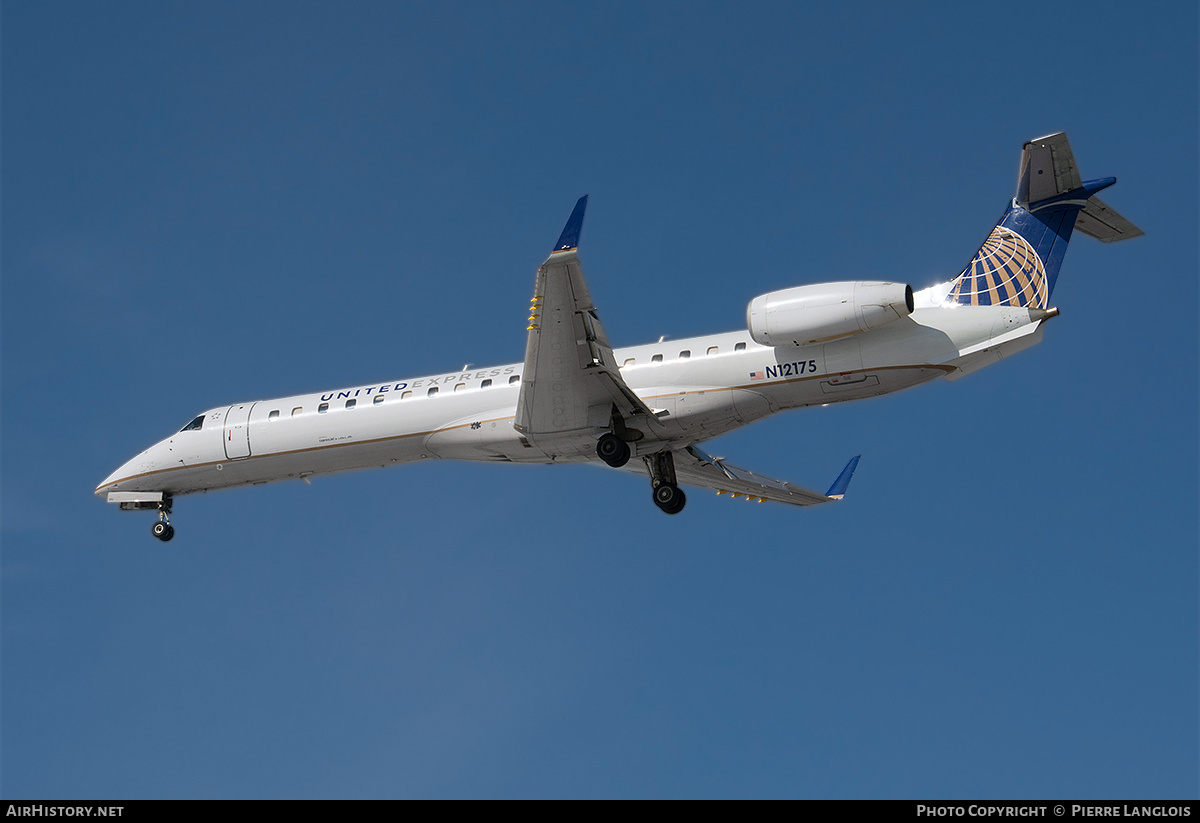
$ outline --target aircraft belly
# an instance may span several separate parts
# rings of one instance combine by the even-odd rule
[[[734,422],[735,426],[749,423],[767,416],[775,410],[766,394],[755,391],[741,390],[733,390],[732,395],[737,414]]]
[[[975,350],[949,363],[957,368],[946,376],[952,381],[993,363],[997,362],[1002,358],[1023,350],[1040,342],[1044,330],[1040,324],[1035,327],[1028,327],[1021,329],[1009,338],[998,338],[999,342],[985,348]]]
[[[526,462],[545,463],[551,458],[540,448],[541,438],[536,446],[530,439],[515,430],[511,412],[506,416],[489,418],[488,414],[481,414],[477,420],[462,420],[431,433],[424,441],[428,451],[439,458],[483,461]]]
[[[670,414],[662,420],[663,431],[653,433],[654,440],[689,440],[693,442],[712,438],[772,413],[770,404],[764,396],[756,392],[733,389],[695,389],[685,391],[665,400],[657,399],[651,402],[657,407],[666,407]]]
[[[709,427],[718,424],[721,419],[735,417],[731,391],[727,389],[684,389],[665,393],[660,389],[656,389],[654,394],[645,396],[646,403],[655,409],[665,413],[658,418],[659,425],[653,435],[681,436],[705,430]]]

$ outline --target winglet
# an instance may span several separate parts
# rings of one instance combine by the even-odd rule
[[[577,249],[587,203],[588,195],[584,195],[577,202],[557,242],[551,252],[557,252]]]
[[[854,472],[862,455],[852,457],[833,484],[826,493],[826,496],[832,499],[839,500],[843,498],[846,492]]]

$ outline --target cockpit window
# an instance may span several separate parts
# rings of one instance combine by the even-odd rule
[[[206,416],[202,414],[195,418],[179,431],[181,432],[197,430],[201,429]]]

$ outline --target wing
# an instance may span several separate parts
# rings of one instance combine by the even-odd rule
[[[587,202],[586,195],[578,201],[551,254],[538,271],[530,313],[522,380],[514,427],[535,442],[552,435],[586,432],[591,438],[593,429],[610,427],[614,412],[627,422],[640,417],[656,423],[653,413],[623,380],[583,278],[577,248]]]
[[[852,458],[829,490],[824,494],[799,487],[786,482],[768,478],[728,465],[724,459],[711,457],[696,447],[692,446],[674,452],[674,463],[676,478],[681,483],[715,490],[719,494],[730,494],[734,499],[743,496],[748,500],[763,502],[768,500],[802,506],[816,505],[842,499],[861,456]],[[648,470],[642,461],[630,462],[628,470],[646,474]]]

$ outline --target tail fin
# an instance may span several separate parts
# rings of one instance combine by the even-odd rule
[[[953,283],[947,301],[969,305],[1004,305],[1047,309],[1073,228],[1107,243],[1139,236],[1142,232],[1092,195],[1117,182],[1113,177],[1081,182],[1065,133],[1059,133],[1027,142],[1022,155],[1016,197],[966,269]]]

